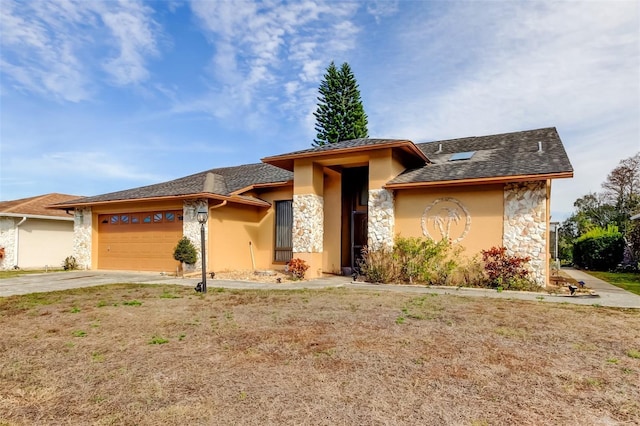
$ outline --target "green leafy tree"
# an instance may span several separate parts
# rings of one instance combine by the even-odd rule
[[[316,124],[315,128],[317,135],[312,146],[321,146],[346,140],[368,137],[367,118],[363,107],[357,82],[349,65],[345,62],[338,70],[332,61],[320,85],[317,110],[314,114],[316,118]]]
[[[635,213],[640,212],[640,152],[633,156],[620,161],[619,165],[610,172],[602,185],[603,189],[602,193],[590,193],[579,198],[574,202],[575,212],[563,222],[559,234],[559,244],[560,258],[564,260],[571,260],[572,254],[575,254],[574,246],[579,239],[590,232],[597,229],[607,229],[611,225],[615,225],[619,229],[637,262],[640,251],[640,232],[639,227],[629,219]],[[582,260],[573,258],[576,263]],[[582,251],[578,251],[582,256]],[[594,249],[590,248],[586,251]]]

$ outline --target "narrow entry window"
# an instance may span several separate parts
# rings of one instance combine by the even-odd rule
[[[275,208],[276,215],[275,220],[275,236],[274,259],[275,262],[288,262],[292,257],[292,225],[293,221],[292,200],[286,200],[284,201],[276,201]]]

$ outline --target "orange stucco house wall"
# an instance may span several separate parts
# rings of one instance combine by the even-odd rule
[[[361,139],[264,158],[262,163],[210,170],[168,182],[62,203],[57,208],[75,208],[85,220],[75,222],[75,255],[84,266],[96,269],[137,269],[171,272],[180,266],[172,258],[172,248],[184,234],[199,248],[201,228],[195,213],[201,209],[209,214],[205,229],[208,271],[243,269],[284,269],[287,258],[303,258],[310,266],[306,277],[314,278],[326,273],[348,273],[355,263],[363,245],[373,249],[392,246],[395,236],[425,236],[437,240],[447,238],[464,249],[465,254],[471,256],[493,246],[505,246],[510,252],[532,257],[530,268],[540,286],[548,281],[550,192],[552,179],[572,177],[573,171],[556,129],[548,128],[528,131],[417,144],[407,140],[389,139]],[[200,261],[192,269],[200,268]]]

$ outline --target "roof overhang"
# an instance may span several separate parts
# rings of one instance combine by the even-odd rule
[[[13,217],[18,218],[39,219],[50,220],[71,221],[75,220],[73,216],[68,217],[60,216],[37,215],[31,214],[9,213],[0,213],[0,217]]]
[[[144,202],[170,201],[194,199],[207,199],[223,201],[240,204],[259,207],[269,207],[272,205],[266,201],[255,198],[245,197],[235,194],[228,196],[206,193],[196,193],[179,196],[169,196],[129,199],[110,200],[68,204],[58,204],[49,207],[63,210],[86,207],[101,206],[112,204],[130,204]]]
[[[429,163],[431,162],[421,150],[412,142],[408,140],[399,140],[390,142],[370,145],[363,145],[351,147],[331,149],[319,151],[306,151],[295,153],[266,157],[260,161],[286,170],[293,171],[294,161],[298,159],[319,158],[347,154],[362,153],[387,148],[398,149],[418,158],[424,163]]]
[[[232,192],[231,195],[240,195],[249,191],[262,189],[266,189],[282,187],[291,186],[293,185],[293,180],[289,180],[287,181],[278,182],[272,183],[264,183],[251,185]]]
[[[403,183],[394,183],[386,184],[383,188],[390,189],[408,189],[426,187],[461,186],[468,185],[475,185],[518,182],[525,182],[565,178],[573,178],[573,172],[568,172],[545,174],[489,177],[466,179],[439,181],[413,182]]]

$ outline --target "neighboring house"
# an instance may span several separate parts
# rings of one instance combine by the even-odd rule
[[[50,205],[76,199],[77,195],[52,193],[39,196],[10,201],[0,201],[0,269],[27,268],[61,267],[65,258],[73,253],[74,228],[74,220],[73,215],[61,210],[46,208]]]
[[[363,245],[375,250],[392,246],[395,236],[425,236],[438,240],[446,238],[463,247],[468,257],[494,246],[504,246],[512,253],[531,257],[530,269],[540,286],[548,282],[550,197],[552,179],[573,177],[573,170],[555,127],[535,130],[417,144],[408,140],[360,139],[264,158],[261,163],[214,169],[159,184],[64,202],[56,206],[63,209],[73,208],[85,220],[76,219],[74,255],[87,268],[162,271],[176,271],[177,263],[172,259],[173,248],[184,234],[200,248],[200,228],[195,212],[204,208],[210,217],[205,228],[208,271],[242,269],[282,269],[291,257],[304,259],[310,266],[306,276],[313,278],[323,273],[342,273],[355,265]]]

